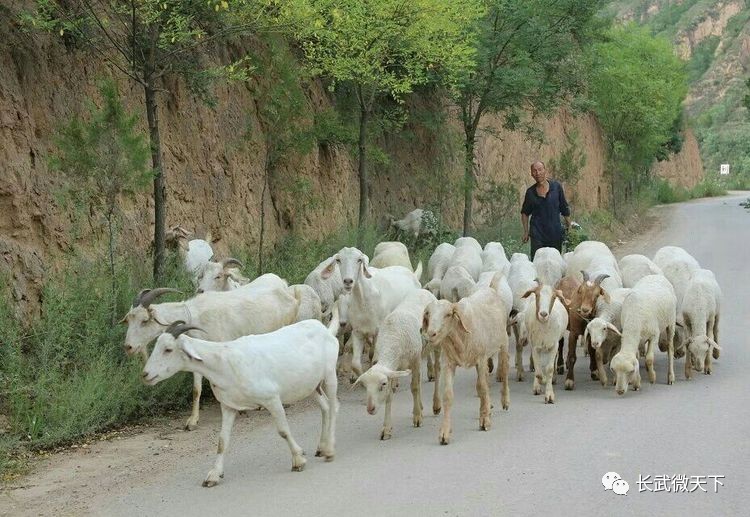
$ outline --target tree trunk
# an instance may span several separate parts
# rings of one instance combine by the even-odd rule
[[[112,297],[111,301],[112,317],[111,325],[115,325],[117,321],[117,296],[115,272],[115,239],[113,223],[114,213],[111,207],[107,214],[109,238],[109,263],[111,279],[111,285]]]
[[[145,88],[146,109],[148,122],[152,164],[155,174],[153,183],[154,189],[154,252],[153,275],[155,285],[159,285],[163,278],[165,247],[166,199],[165,179],[162,164],[160,138],[156,97],[156,92],[150,82]]]
[[[474,170],[474,158],[475,138],[474,133],[466,130],[464,172],[464,201],[463,236],[469,236],[471,231],[473,211]]]
[[[263,268],[263,250],[265,231],[265,198],[269,180],[269,169],[271,166],[269,157],[270,153],[266,159],[265,163],[263,188],[261,195],[260,218],[260,225],[258,251],[258,277],[264,273]]]
[[[359,156],[359,161],[358,168],[360,188],[358,231],[357,245],[361,248],[363,241],[363,234],[367,221],[368,199],[368,185],[366,167],[366,134],[368,118],[368,109],[364,106],[360,104],[359,144],[358,142]]]

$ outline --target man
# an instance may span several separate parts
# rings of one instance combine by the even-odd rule
[[[569,209],[561,183],[548,179],[544,164],[540,161],[535,161],[531,166],[531,174],[536,183],[527,189],[521,211],[521,216],[523,228],[523,243],[531,240],[530,253],[532,261],[537,250],[542,247],[553,247],[562,252],[562,245],[564,237],[563,227],[560,221],[560,214],[564,217],[566,228],[569,229],[571,224]],[[529,219],[531,215],[531,228],[529,228]]]

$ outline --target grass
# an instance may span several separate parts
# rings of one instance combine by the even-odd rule
[[[718,179],[711,177],[706,177],[691,189],[672,185],[667,181],[662,178],[655,180],[654,197],[654,201],[661,204],[666,204],[679,202],[683,202],[688,200],[706,197],[713,197],[725,195],[728,187]]]

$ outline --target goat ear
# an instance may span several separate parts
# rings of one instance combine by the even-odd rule
[[[184,339],[180,339],[178,347],[192,360],[199,361],[203,361],[199,354],[195,350],[190,342]]]
[[[389,379],[392,379],[407,376],[411,374],[411,370],[407,369],[406,370],[400,371],[389,371],[387,375]]]
[[[531,294],[536,292],[536,288],[526,291],[522,296],[522,298],[526,298],[530,296]]]
[[[127,315],[129,314],[126,314],[122,319],[118,321],[118,324],[127,325]]]
[[[453,318],[455,318],[458,322],[460,326],[463,331],[469,334],[471,333],[466,327],[463,320],[461,315],[457,307],[454,305],[452,313]]]
[[[329,279],[335,270],[336,264],[337,255],[335,255],[330,262],[321,272],[321,278],[325,280]]]
[[[606,290],[600,287],[600,294],[603,298],[604,300],[607,304],[611,303],[611,299],[609,295],[606,291]]]
[[[717,349],[721,351],[722,349],[714,339],[708,338],[707,341],[710,346]]]
[[[684,328],[684,325],[681,323],[677,321],[675,323],[676,327],[683,328]]]
[[[423,313],[421,328],[421,331],[424,332],[427,330],[429,323],[429,313],[426,309]]]
[[[607,326],[607,328],[615,333],[619,336],[622,337],[622,334],[617,327],[612,324],[613,323],[608,323]]]
[[[363,373],[356,379],[354,383],[352,383],[349,389],[352,390],[356,389],[357,386],[360,385],[364,375],[364,373]]]
[[[363,254],[362,257],[362,264],[361,262],[362,271],[365,277],[369,279],[373,277],[372,276],[368,269],[369,265],[369,261],[366,255]]]
[[[564,304],[566,308],[571,304],[571,300],[566,299],[562,291],[560,290],[556,290],[555,293],[558,299]]]

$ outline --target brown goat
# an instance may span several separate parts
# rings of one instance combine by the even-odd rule
[[[569,315],[568,328],[569,332],[568,351],[566,365],[567,372],[565,383],[565,390],[573,390],[575,385],[574,368],[576,361],[576,346],[579,336],[583,335],[588,321],[596,315],[596,304],[601,295],[606,303],[611,302],[608,293],[601,287],[601,283],[608,275],[600,275],[591,282],[586,271],[581,271],[584,281],[580,282],[574,277],[569,275],[560,280],[556,286],[570,302],[567,307]],[[584,343],[589,352],[591,379],[598,380],[598,370],[596,361],[595,352],[588,343]],[[562,342],[558,354],[562,357]]]

